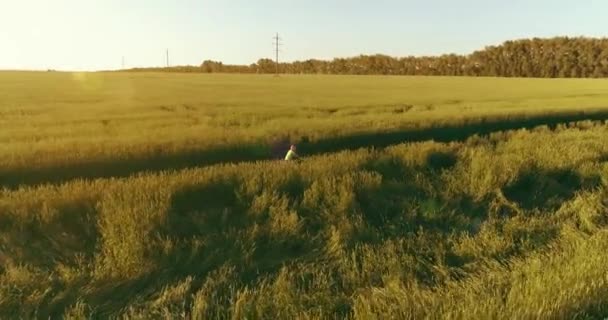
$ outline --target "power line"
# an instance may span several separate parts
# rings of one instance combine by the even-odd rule
[[[282,39],[280,38],[278,33],[276,33],[275,37],[273,37],[274,42],[273,43],[274,48],[275,52],[275,76],[278,76],[279,74],[279,51],[280,53],[279,47],[284,44],[280,43]]]

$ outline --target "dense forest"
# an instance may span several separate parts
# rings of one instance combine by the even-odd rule
[[[483,76],[563,78],[592,77],[608,77],[608,38],[564,37],[546,39],[537,38],[511,41],[507,41],[498,46],[490,46],[468,55],[447,54],[439,56],[407,57],[398,58],[380,54],[372,55],[364,55],[348,58],[336,58],[330,61],[312,59],[304,61],[297,61],[279,64],[279,73],[296,74],[404,75]],[[131,71],[159,71],[182,72],[223,73],[276,73],[276,63],[270,59],[261,59],[250,65],[228,65],[216,61],[206,60],[199,66],[181,66],[166,68],[131,69]]]

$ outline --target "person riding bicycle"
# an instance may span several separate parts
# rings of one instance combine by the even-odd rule
[[[296,153],[296,146],[292,144],[286,155],[284,159],[284,160],[288,161],[297,159],[299,157]]]

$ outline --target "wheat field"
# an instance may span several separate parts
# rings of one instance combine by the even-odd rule
[[[0,84],[0,318],[243,319],[600,319],[608,315],[608,83],[604,80],[560,80],[436,77],[199,75],[140,73],[50,73],[2,72]],[[297,143],[303,158],[294,164],[276,160],[274,145]]]
[[[391,140],[387,135],[396,134],[390,144],[405,140],[419,129],[445,126],[470,127],[476,124],[491,123],[485,129],[496,130],[509,119],[512,128],[519,128],[524,118],[565,114],[567,120],[580,111],[608,113],[608,82],[604,80],[574,79],[528,79],[366,76],[293,76],[223,75],[148,73],[25,73],[0,72],[0,179],[11,185],[57,182],[80,177],[127,176],[136,172],[186,168],[205,163],[217,163],[268,159],[273,153],[273,145],[281,141],[299,143],[306,154],[343,150],[347,146],[368,147]],[[438,137],[431,132],[421,140]],[[467,135],[481,130],[475,127]]]

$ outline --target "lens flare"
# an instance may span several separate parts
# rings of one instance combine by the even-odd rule
[[[97,91],[101,90],[104,86],[104,81],[103,76],[94,73],[84,72],[76,72],[72,74],[72,78],[77,85],[83,90],[88,91]]]

